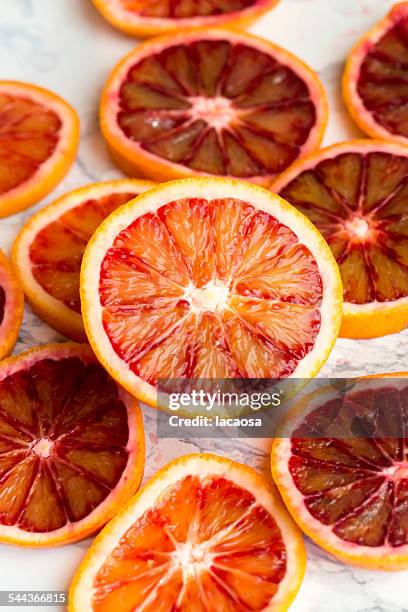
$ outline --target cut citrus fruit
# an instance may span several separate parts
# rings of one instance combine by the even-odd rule
[[[121,61],[108,80],[101,101],[101,128],[114,159],[127,174],[162,180],[200,175],[227,175],[265,184],[301,156],[319,146],[327,121],[327,105],[325,93],[316,75],[298,59],[270,42],[247,34],[224,30],[213,29],[185,31],[156,38],[139,46]]]
[[[70,592],[70,612],[112,612],[118,610],[129,612],[136,610],[181,610],[201,612],[285,611],[295,597],[303,577],[305,566],[305,552],[302,538],[283,505],[276,490],[251,468],[218,456],[205,454],[184,456],[172,462],[159,471],[97,538],[86,555],[74,579]]]
[[[111,374],[133,394],[152,405],[156,405],[157,381],[161,378],[276,378],[292,375],[307,377],[315,375],[327,358],[337,336],[341,318],[341,281],[333,256],[320,234],[307,219],[287,203],[263,188],[249,183],[225,179],[197,178],[170,182],[157,187],[120,208],[103,222],[90,241],[84,256],[81,272],[81,301],[86,333],[98,357]]]
[[[406,209],[406,202],[408,167],[408,148],[378,141],[367,140],[342,143],[317,152],[297,164],[272,184],[271,188],[309,217],[316,225],[327,241],[338,263],[344,287],[344,315],[340,336],[354,338],[370,338],[398,332],[408,326],[408,231]]]
[[[50,193],[65,176],[75,159],[79,138],[79,120],[75,111],[62,99],[51,92],[33,85],[18,82],[0,81],[0,117],[1,121],[0,138],[0,218],[16,213],[35,204]]]
[[[23,292],[16,279],[9,263],[2,251],[0,249],[0,360],[10,354],[15,346],[23,319],[24,303],[24,299]]]
[[[343,93],[346,104],[355,121],[363,131],[372,137],[391,140],[408,145],[408,122],[407,118],[408,98],[408,1],[394,6],[386,17],[362,38],[349,56],[343,78]]]
[[[5,361],[0,366],[0,541],[25,546],[54,546],[76,541],[92,534],[105,524],[136,491],[142,478],[144,463],[144,438],[142,418],[137,402],[116,385],[98,362],[87,345],[55,344],[37,348]]]
[[[407,373],[388,375],[375,375],[375,387],[372,382],[364,389],[364,382],[347,394],[347,400],[341,399],[333,389],[320,389],[306,397],[285,427],[285,436],[274,441],[272,452],[272,473],[286,506],[303,531],[320,546],[345,562],[372,569],[395,570],[408,568],[408,510],[407,505],[408,471],[407,438],[350,436],[345,439],[343,422],[346,412],[351,414],[346,419],[349,428],[354,412],[365,417],[369,414],[378,416],[379,407],[386,427],[390,411],[393,419],[388,421],[393,431],[405,431],[408,413],[408,383],[388,378],[402,379]],[[338,430],[339,437],[322,437],[318,429],[316,435],[303,436],[331,416],[337,419],[332,431]]]
[[[93,3],[107,21],[119,29],[133,36],[142,37],[152,36],[170,31],[174,32],[180,29],[231,25],[235,28],[247,26],[261,15],[275,6],[279,0],[214,0],[210,3],[206,0],[200,0],[194,3],[188,0],[179,0],[175,3],[168,0],[151,0],[145,3],[138,0],[93,0]]]
[[[79,290],[79,276],[82,257],[88,241],[103,219],[117,208],[156,184],[148,181],[130,179],[99,183],[78,189],[65,195],[30,218],[17,237],[13,250],[13,264],[24,290],[34,311],[52,327],[64,335],[75,340],[86,340],[81,314]]]

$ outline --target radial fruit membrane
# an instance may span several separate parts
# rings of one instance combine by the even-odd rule
[[[49,91],[24,83],[0,81],[0,218],[16,213],[34,204],[50,193],[55,186],[61,181],[74,161],[79,137],[79,122],[76,113],[66,102]]]
[[[272,466],[275,480],[291,513],[306,533],[322,546],[344,560],[361,565],[381,569],[401,569],[408,567],[408,521],[407,506],[408,484],[408,439],[394,437],[404,430],[408,412],[408,392],[407,383],[399,387],[391,380],[377,387],[349,393],[346,401],[335,399],[322,400],[292,432],[290,438],[276,441],[272,458]],[[351,420],[345,413],[355,414],[359,421],[373,417],[379,410],[377,418],[382,437],[364,437],[364,428],[359,435],[342,438],[342,419],[346,419],[349,431]],[[319,437],[319,428],[324,420],[336,419],[336,413],[338,438]],[[316,425],[316,432],[305,439],[305,423],[308,432]],[[387,426],[391,433],[386,437]]]
[[[50,295],[77,313],[81,313],[79,291],[79,275],[83,253],[90,238],[103,219],[117,208],[132,199],[139,194],[130,192],[106,195],[98,199],[86,200],[48,224],[37,233],[30,245],[29,254],[33,276],[41,287]]]
[[[392,548],[408,544],[408,534],[405,505],[408,488],[408,466],[402,440],[387,440],[385,449],[377,441],[312,440],[308,441],[300,440],[292,442],[292,457],[289,464],[289,470],[299,491],[305,496],[305,504],[312,517],[326,525],[330,525],[335,535],[348,542],[364,546],[381,546],[388,543]],[[361,443],[365,448],[365,456],[362,460],[359,454]],[[389,446],[394,446],[395,452],[390,458]],[[328,458],[323,456],[328,449]]]
[[[408,296],[408,230],[405,214],[407,192],[406,179],[408,172],[408,157],[399,157],[379,152],[362,155],[357,153],[343,154],[336,158],[323,161],[312,170],[306,171],[281,191],[281,195],[293,203],[313,220],[327,240],[338,262],[343,279],[345,300],[357,304],[366,304],[373,301],[385,302]]]
[[[0,359],[2,359],[11,353],[17,340],[20,328],[23,320],[24,298],[22,290],[19,285],[10,265],[7,259],[0,249]]]
[[[305,83],[290,69],[278,64],[272,57],[245,45],[235,45],[223,40],[195,42],[190,45],[178,45],[152,56],[133,66],[121,90],[119,126],[129,140],[139,142],[143,149],[157,156],[200,172],[221,175],[227,174],[243,178],[280,172],[296,159],[316,120],[315,110]]]
[[[146,2],[142,4],[139,0],[119,0],[119,4],[125,9],[131,13],[136,13],[142,16],[149,17],[174,18],[186,18],[198,16],[216,15],[220,15],[231,12],[236,12],[244,9],[254,4],[254,0],[234,0],[220,1],[218,0],[211,5],[199,2],[193,3],[186,0],[179,0],[179,2],[172,4],[166,0],[163,2]]]
[[[27,531],[44,532],[55,530],[82,519],[99,505],[117,484],[127,463],[126,444],[129,436],[125,405],[119,401],[116,387],[98,364],[85,365],[76,357],[55,362],[45,359],[36,363],[29,371],[12,374],[0,382],[1,401],[0,405],[1,467],[0,505],[1,523],[10,526],[14,525]],[[88,418],[94,421],[90,426]]]
[[[153,187],[154,183],[138,180],[119,180],[90,185],[67,194],[48,206],[43,208],[26,223],[18,235],[13,248],[13,263],[25,292],[34,311],[52,327],[75,340],[86,340],[81,314],[79,291],[79,280],[82,257],[89,239],[106,216],[145,190]]]
[[[346,102],[356,120],[365,132],[375,137],[394,139],[408,143],[408,123],[407,116],[408,94],[408,1],[394,6],[389,15],[361,40],[350,56],[344,78],[344,89]]]
[[[3,323],[5,311],[6,298],[6,294],[4,289],[2,288],[4,287],[0,287],[0,327],[2,323]]]
[[[372,141],[356,141],[329,148],[313,156],[277,181],[272,188],[310,218],[326,239],[338,263],[343,282],[346,317],[352,307],[358,307],[352,312],[364,312],[374,314],[395,306],[405,309],[408,296],[408,231],[406,210],[408,161],[407,150],[403,147]],[[370,329],[360,329],[361,333],[391,332],[400,330],[408,324],[408,313],[402,312],[389,320],[390,330],[383,325],[376,329],[375,322]]]
[[[1,122],[0,139],[0,194],[11,190],[28,180],[39,168],[42,163],[49,158],[56,149],[62,124],[60,119],[55,112],[30,99],[18,98],[0,92],[0,118]]]
[[[109,216],[91,238],[85,253],[81,270],[81,304],[87,336],[99,359],[117,381],[139,398],[153,405],[157,403],[157,384],[160,378],[273,378],[295,375],[307,377],[315,375],[327,358],[338,333],[341,317],[341,284],[337,266],[322,236],[308,220],[285,201],[263,188],[241,181],[211,178],[196,178],[164,183],[144,193]]]
[[[129,611],[145,602],[148,595],[151,610],[160,605],[166,610],[178,605],[182,609],[213,609],[256,610],[263,610],[274,596],[285,573],[286,565],[285,546],[273,517],[263,508],[257,505],[253,496],[227,479],[218,477],[196,477],[186,477],[165,491],[158,504],[144,513],[123,536],[117,548],[110,555],[96,576],[94,584],[93,610],[100,612],[116,609],[124,600]],[[131,566],[136,573],[131,580],[127,572]],[[184,579],[189,573],[191,579],[183,586]],[[246,581],[244,592],[241,581]],[[235,522],[236,528],[230,529]]]
[[[263,13],[275,6],[279,0],[214,0],[210,3],[206,0],[200,0],[193,2],[189,0],[178,0],[174,3],[167,0],[151,0],[147,1],[133,0],[93,0],[96,7],[111,24],[132,35],[142,37],[150,36],[164,32],[174,31],[181,28],[189,28],[206,27],[233,23],[235,27],[243,26],[251,22]]]
[[[134,457],[143,450],[143,443],[137,449],[135,431],[129,430],[135,423],[137,407],[117,386],[97,362],[88,348],[77,345],[55,345],[24,354],[17,359],[4,362],[0,371],[0,540],[29,545],[64,543],[83,537],[102,525],[112,516],[108,505],[114,506],[113,492],[125,486],[123,479],[130,465],[134,471],[132,487],[128,497],[136,490],[141,478]],[[131,405],[136,414],[128,417],[127,405]],[[102,508],[104,516],[99,516]]]
[[[88,609],[94,612],[109,612],[120,608],[124,612],[142,609],[149,611],[156,610],[233,611],[287,609],[297,590],[304,571],[304,553],[302,541],[276,494],[252,470],[211,455],[184,457],[163,469],[129,505],[99,538],[99,548],[91,549],[77,575],[70,595],[72,610]],[[212,469],[212,463],[224,467],[223,473]],[[189,474],[183,466],[193,465],[194,472]],[[195,462],[202,469],[200,475],[194,467]],[[231,474],[231,465],[236,467]]]
[[[255,209],[246,202],[227,198],[216,200],[185,198],[164,205],[154,213],[141,216],[119,234],[102,262],[99,287],[105,331],[115,351],[139,377],[154,385],[160,377],[216,378],[221,377],[279,377],[291,374],[301,359],[312,349],[320,327],[320,306],[322,298],[322,282],[316,262],[306,247],[300,243],[294,233],[269,214]]]
[[[142,170],[149,177],[162,180],[199,174],[228,175],[263,183],[286,168],[301,155],[320,144],[326,117],[325,97],[316,76],[295,58],[267,42],[250,36],[215,30],[178,36],[179,40],[168,37],[141,47],[131,54],[114,73],[102,100],[102,128],[116,160],[128,172]],[[118,90],[118,70],[121,82]]]

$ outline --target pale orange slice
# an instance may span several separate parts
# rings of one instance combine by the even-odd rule
[[[75,111],[61,98],[49,91],[27,83],[4,81],[0,81],[0,218],[16,213],[35,204],[50,193],[65,176],[75,159],[79,138],[79,120]]]
[[[212,0],[212,2],[201,0],[194,2],[190,0],[179,0],[171,2],[167,0],[93,0],[94,4],[106,20],[114,26],[132,36],[143,37],[152,36],[166,32],[174,32],[180,29],[231,25],[235,28],[247,26],[261,15],[275,6],[279,0]]]
[[[88,244],[81,269],[81,301],[86,333],[98,357],[114,378],[132,393],[149,404],[156,405],[157,383],[159,378],[276,378],[289,376],[310,377],[315,375],[328,357],[338,332],[341,320],[342,290],[338,268],[325,241],[309,220],[280,198],[261,187],[239,181],[200,178],[169,182],[144,193],[109,216],[99,227]]]
[[[352,338],[372,338],[401,331],[408,326],[408,223],[406,200],[408,185],[408,147],[380,141],[368,140],[342,143],[319,151],[297,164],[271,185],[271,189],[277,192],[313,221],[326,239],[338,263],[342,277],[344,290],[344,314],[340,335]]]
[[[295,596],[303,577],[305,566],[305,551],[301,536],[292,522],[275,489],[250,468],[221,457],[203,454],[180,457],[158,472],[120,514],[110,523],[94,542],[77,572],[70,590],[70,612],[120,612],[177,610],[200,612],[286,611]]]
[[[72,344],[55,344],[37,348],[5,361],[0,366],[0,541],[19,545],[40,547],[66,544],[89,536],[101,528],[136,491],[141,481],[144,465],[144,442],[143,423],[138,403],[114,383],[98,362],[88,346]]]
[[[24,297],[23,292],[17,280],[7,259],[0,249],[0,360],[9,355],[12,351],[16,343],[23,319],[24,309]]]
[[[79,276],[82,257],[88,241],[103,219],[121,205],[154,186],[153,182],[138,180],[118,180],[91,185],[78,189],[63,196],[31,217],[22,229],[16,239],[13,250],[13,264],[25,293],[33,310],[54,329],[74,340],[86,340],[81,314],[79,290]]]
[[[300,157],[317,148],[321,142],[327,121],[328,111],[325,92],[316,74],[299,59],[268,41],[248,34],[218,29],[181,30],[174,34],[158,37],[139,46],[121,61],[113,71],[104,89],[100,107],[101,128],[114,160],[130,176],[145,176],[158,181],[202,175],[230,176],[265,184]]]
[[[343,78],[343,93],[345,102],[354,120],[365,133],[374,138],[387,139],[404,145],[408,143],[408,2],[395,4],[384,19],[362,37],[349,56]]]
[[[289,417],[283,429],[285,437],[275,440],[272,452],[272,474],[285,503],[297,523],[312,540],[344,562],[371,569],[400,570],[408,568],[408,512],[407,503],[408,481],[408,439],[394,436],[406,431],[408,412],[408,373],[376,375],[369,381],[361,380],[353,390],[347,393],[346,403],[333,387],[322,388],[305,397]],[[343,437],[346,430],[350,432],[354,419],[371,419],[375,415],[380,424],[380,436],[368,438],[358,435]],[[323,438],[319,428],[326,421],[330,424],[333,437],[327,434]],[[386,435],[386,427],[395,434]]]

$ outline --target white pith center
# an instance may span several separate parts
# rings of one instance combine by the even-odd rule
[[[228,126],[236,115],[236,111],[233,108],[230,100],[221,96],[217,96],[212,98],[208,98],[203,96],[195,96],[188,99],[192,106],[189,112],[193,120],[203,119],[210,126],[218,130]]]
[[[33,447],[33,451],[41,458],[46,458],[50,457],[54,447],[54,442],[46,438],[42,438],[35,443]]]
[[[408,462],[398,462],[392,466],[383,470],[383,474],[390,478],[395,480],[404,479],[408,479]]]
[[[364,240],[368,238],[370,233],[370,226],[368,222],[363,218],[357,216],[352,219],[345,222],[345,227],[348,232],[355,238],[360,240]]]
[[[209,282],[204,288],[197,288],[191,285],[186,291],[184,297],[189,303],[192,311],[198,313],[207,311],[218,312],[222,311],[226,308],[229,291],[228,287],[224,284],[217,280]]]
[[[175,564],[181,567],[183,573],[184,581],[190,577],[195,577],[196,574],[206,570],[209,570],[213,561],[213,555],[208,550],[208,545],[205,543],[195,543],[186,541],[185,543],[178,543],[176,548],[172,554],[173,559]]]

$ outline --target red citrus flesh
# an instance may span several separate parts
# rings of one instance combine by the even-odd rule
[[[3,288],[0,285],[0,326],[2,325],[4,318],[5,312],[6,298],[6,294]]]
[[[309,251],[289,228],[277,221],[271,214],[256,209],[246,202],[236,199],[222,199],[185,198],[161,206],[156,212],[144,214],[118,234],[102,262],[99,288],[104,328],[114,350],[135,374],[154,386],[159,378],[277,377],[290,375],[305,356],[313,349],[321,324],[322,281],[316,261]]]
[[[338,263],[343,281],[345,303],[365,305],[375,302],[386,303],[408,297],[408,229],[406,212],[408,163],[407,151],[400,147],[394,149],[376,141],[363,143],[357,141],[328,149],[318,154],[290,177],[284,177],[271,187],[310,218],[326,239]]]
[[[294,484],[303,497],[305,506],[312,517],[324,525],[329,526],[332,533],[345,542],[371,548],[388,546],[398,554],[398,548],[408,544],[408,515],[407,510],[408,488],[408,468],[407,439],[389,437],[380,439],[356,438],[339,439],[301,438],[302,430],[301,426],[291,434],[291,448],[288,468]],[[372,404],[392,409],[392,418],[398,420],[390,422],[394,430],[402,430],[405,421],[408,396],[406,384],[401,391],[389,385],[380,389],[360,391],[347,396],[349,405],[361,414]],[[319,414],[336,414],[336,408],[334,400],[318,408]],[[307,419],[314,421],[312,412]]]
[[[145,150],[167,160],[185,165],[200,172],[241,177],[279,173],[296,159],[316,120],[315,111],[306,86],[292,70],[280,65],[272,58],[245,45],[232,45],[227,41],[202,41],[188,45],[178,45],[148,58],[133,67],[121,89],[119,124],[127,138],[138,141]]]
[[[9,355],[15,346],[23,319],[24,309],[24,297],[23,292],[17,280],[7,259],[0,249],[0,360]]]
[[[393,25],[377,40],[369,44],[366,56],[361,64],[357,87],[357,91],[367,110],[371,113],[378,124],[392,135],[408,137],[408,121],[407,116],[408,94],[408,2],[392,10]]]
[[[325,95],[315,74],[296,58],[268,42],[247,35],[218,30],[179,34],[177,40],[169,36],[141,47],[126,58],[113,74],[102,102],[102,127],[115,158],[127,172],[138,164],[147,177],[164,179],[205,174],[245,178],[262,183],[281,172],[300,156],[313,149],[320,143],[325,125],[326,108]]]
[[[54,152],[60,139],[60,131],[62,127],[61,120],[55,112],[28,98],[14,96],[0,93],[0,194],[10,191],[28,180],[38,171],[40,167]]]
[[[247,26],[261,15],[274,7],[280,0],[211,0],[211,3],[206,0],[173,0],[142,0],[93,0],[93,2],[104,18],[114,26],[131,35],[138,37],[148,37],[167,32],[177,32],[181,29],[194,29],[207,27],[232,26],[236,29]]]
[[[191,2],[191,0],[182,0],[172,3],[168,0],[163,1],[151,0],[148,2],[140,2],[140,0],[119,0],[119,4],[127,12],[146,17],[151,17],[177,19],[184,19],[199,16],[223,15],[227,13],[239,12],[256,4],[256,0],[216,0],[212,3],[200,2]]]
[[[220,610],[241,612],[266,610],[286,572],[286,547],[274,518],[259,504],[251,493],[222,476],[207,476],[201,480],[198,476],[187,476],[164,491],[156,505],[145,511],[123,535],[118,545],[108,557],[96,575],[93,584],[94,592],[92,610],[96,612],[131,611],[141,605],[147,610]],[[197,566],[198,572],[188,580],[185,572],[189,571],[183,560],[183,550],[186,560],[193,556],[190,571]],[[202,561],[202,570],[197,563],[199,554]]]
[[[74,162],[79,140],[79,119],[75,111],[66,101],[49,91],[28,83],[13,81],[0,81],[0,218],[15,214],[37,203],[48,195],[60,183]]]
[[[29,253],[33,276],[42,288],[50,295],[74,311],[80,313],[79,279],[82,257],[89,239],[105,217],[122,205],[137,196],[137,193],[113,193],[97,199],[87,200],[63,214],[56,220],[51,222],[40,230],[36,235],[29,248]]]
[[[47,534],[51,541],[56,533],[64,534],[61,541],[75,540],[77,526],[88,520],[89,515],[98,510],[119,484],[136,450],[132,445],[128,422],[128,413],[123,394],[95,359],[88,348],[77,345],[55,345],[40,351],[29,352],[17,359],[4,362],[0,374],[0,539],[19,543],[38,544],[34,537],[17,535],[20,531],[30,535]],[[69,355],[64,357],[59,354],[65,347]],[[101,519],[94,529],[105,522]]]

